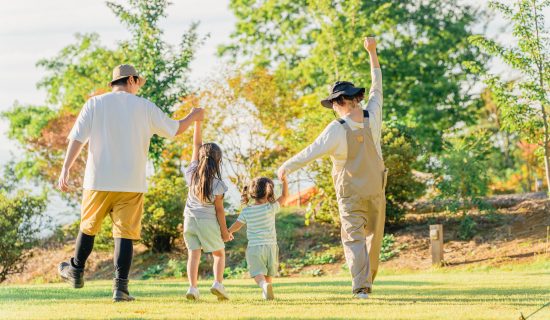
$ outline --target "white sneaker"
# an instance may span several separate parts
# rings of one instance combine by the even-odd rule
[[[354,298],[363,299],[368,299],[368,294],[366,289],[364,289],[360,291],[355,294],[354,293]]]
[[[199,292],[198,288],[196,288],[190,287],[187,292],[186,294],[186,298],[189,300],[198,300],[199,298]]]
[[[211,293],[218,297],[218,301],[229,300],[229,298],[227,294],[223,285],[224,284],[222,284],[218,282],[214,282],[214,283],[211,288]]]
[[[271,283],[264,282],[262,286],[262,293],[263,299],[268,300],[273,300],[274,298],[273,287]]]

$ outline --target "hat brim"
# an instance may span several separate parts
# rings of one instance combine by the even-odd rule
[[[333,93],[326,98],[322,100],[321,101],[322,106],[329,109],[332,109],[332,100],[337,98],[342,95],[350,96],[354,96],[358,94],[359,93],[363,93],[364,95],[365,89],[366,88],[362,88],[352,87],[353,88],[348,88],[345,90],[340,91],[336,92]]]
[[[138,83],[141,88],[146,82],[146,79],[144,77],[137,75],[138,79]],[[110,87],[110,85],[114,82],[121,79],[131,77],[129,76],[121,76],[112,80],[108,83]]]

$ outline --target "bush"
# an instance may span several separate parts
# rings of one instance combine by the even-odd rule
[[[387,261],[396,256],[401,250],[402,249],[406,247],[406,245],[403,245],[399,247],[395,248],[395,237],[391,234],[385,234],[382,241],[382,245],[380,255],[380,261]]]
[[[38,234],[41,230],[41,226],[40,219],[46,207],[47,199],[46,195],[38,196],[32,196],[26,191],[20,190],[14,195],[10,195],[5,189],[0,189],[0,283],[6,280],[9,275],[19,273],[23,271],[26,262],[31,255],[30,249],[36,244]]]
[[[459,227],[458,234],[458,239],[466,241],[471,239],[476,235],[477,231],[477,224],[473,219],[472,217],[468,216],[464,216],[461,220]]]
[[[413,167],[420,153],[420,148],[411,135],[408,128],[395,124],[389,124],[384,127],[382,139],[382,148],[384,156],[385,165],[388,170],[388,179],[386,189],[386,198],[387,202],[386,213],[386,218],[389,223],[394,223],[400,221],[405,213],[404,203],[411,202],[421,196],[425,190],[425,185],[414,178],[412,173]]]
[[[154,252],[169,252],[173,248],[174,242],[181,234],[183,219],[183,212],[185,204],[185,198],[187,194],[187,187],[184,180],[183,175],[179,167],[178,158],[172,154],[179,154],[180,150],[175,145],[168,145],[164,153],[172,153],[163,155],[163,160],[157,173],[149,179],[149,189],[145,196],[144,203],[144,212],[142,222],[142,242]]]
[[[464,208],[463,214],[469,208],[475,206],[483,206],[481,198],[487,194],[490,180],[488,169],[489,165],[487,159],[490,148],[488,135],[483,132],[476,132],[466,136],[454,136],[446,139],[444,143],[444,151],[437,161],[431,164],[434,169],[436,176],[435,186],[439,192],[438,199],[447,200],[447,209],[453,212],[458,212],[460,208]]]

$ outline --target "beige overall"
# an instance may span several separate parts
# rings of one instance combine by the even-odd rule
[[[352,130],[346,122],[340,119],[337,121],[346,129],[347,151],[347,158],[343,167],[333,166],[332,175],[336,191],[341,221],[341,236],[346,260],[352,276],[352,284],[354,293],[363,288],[371,288],[378,269],[381,246],[384,231],[385,215],[385,196],[386,172],[383,161],[377,152],[374,143],[369,123],[368,113],[364,110],[364,128]]]

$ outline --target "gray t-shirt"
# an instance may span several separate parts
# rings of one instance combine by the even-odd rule
[[[196,197],[194,193],[190,187],[191,185],[193,174],[196,170],[198,166],[198,161],[192,161],[188,167],[184,171],[186,181],[189,188],[186,204],[184,211],[184,215],[200,219],[216,219],[215,207],[213,202],[209,202],[205,203]],[[212,195],[212,200],[214,200],[214,197],[218,195],[222,195],[227,192],[228,188],[222,180],[215,178],[213,182]]]

